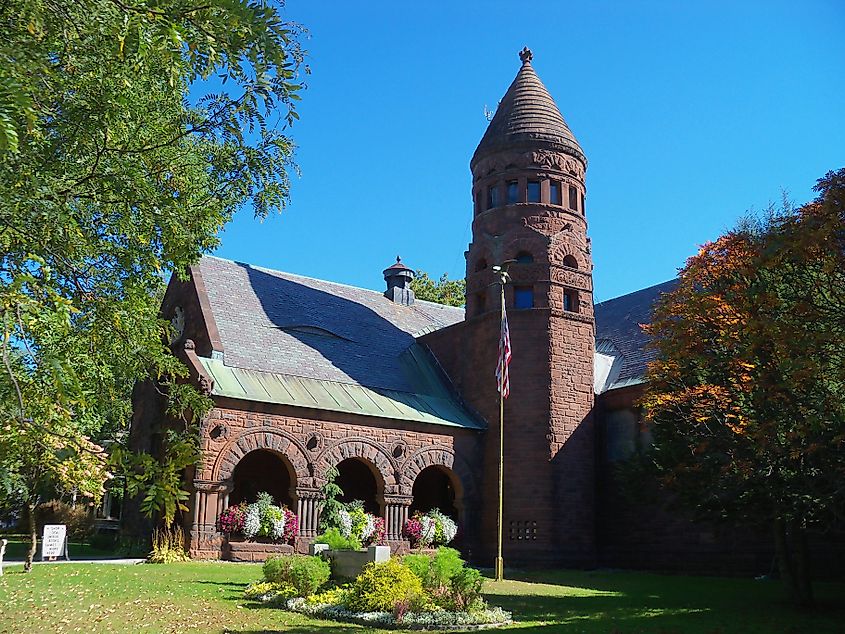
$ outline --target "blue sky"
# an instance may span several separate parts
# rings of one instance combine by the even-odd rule
[[[349,2],[288,0],[283,14],[309,30],[305,44],[311,71],[299,110],[301,119],[292,129],[302,176],[294,178],[290,207],[262,223],[246,208],[222,233],[221,257],[373,289],[383,288],[382,270],[400,254],[407,265],[437,276],[463,277],[472,213],[468,162],[486,127],[485,108],[494,109],[520,67],[517,52],[526,44],[534,51],[534,66],[588,156],[587,215],[593,244],[595,301],[600,301],[669,279],[701,243],[715,238],[747,212],[779,201],[783,190],[798,204],[810,199],[816,178],[845,164],[845,3],[840,0],[789,2]]]

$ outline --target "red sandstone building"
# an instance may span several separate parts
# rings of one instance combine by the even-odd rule
[[[437,507],[455,516],[461,529],[460,547],[474,560],[491,564],[496,544],[498,404],[494,375],[499,339],[499,290],[491,265],[513,259],[506,295],[512,345],[511,394],[505,406],[504,556],[507,563],[676,567],[712,569],[724,562],[765,568],[769,561],[739,540],[662,513],[629,505],[616,491],[610,466],[636,449],[644,432],[633,404],[641,388],[647,355],[639,323],[648,322],[651,305],[665,284],[594,306],[591,251],[585,204],[587,158],[531,64],[531,52],[521,53],[522,64],[472,158],[472,240],[466,253],[466,311],[416,300],[408,285],[413,273],[400,262],[384,271],[388,291],[381,293],[205,256],[184,281],[171,280],[162,308],[180,332],[174,347],[190,369],[192,380],[213,399],[215,407],[200,425],[204,460],[191,476],[190,549],[194,557],[234,556],[215,524],[223,508],[266,490],[300,516],[300,549],[316,534],[320,488],[330,467],[337,467],[347,499],[363,499],[369,510],[385,517],[390,543],[402,547],[401,525],[413,510]],[[154,449],[163,416],[161,403],[151,388],[138,388],[132,441],[140,448]]]

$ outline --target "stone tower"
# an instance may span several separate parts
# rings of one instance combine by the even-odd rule
[[[505,404],[505,500],[503,534],[505,562],[591,564],[594,560],[594,448],[592,424],[594,330],[590,243],[586,235],[585,196],[586,157],[555,103],[533,69],[531,52],[526,48],[519,54],[522,64],[471,159],[473,208],[472,241],[466,254],[467,310],[464,339],[469,370],[462,373],[461,392],[491,423],[485,442],[479,545],[485,559],[495,547],[498,455],[498,402],[493,375],[499,329],[499,292],[491,266],[512,260],[506,298],[513,355],[510,370],[511,393]]]

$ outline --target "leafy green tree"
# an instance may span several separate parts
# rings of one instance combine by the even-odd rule
[[[812,604],[812,590],[807,547],[807,530],[814,528],[825,530],[845,520],[845,384],[845,208],[845,170],[829,173],[817,183],[818,199],[797,210],[789,208],[760,222],[749,222],[704,247],[682,268],[677,289],[663,296],[647,329],[660,356],[649,368],[644,405],[655,443],[651,456],[665,485],[704,517],[761,525],[772,528],[781,576],[790,595],[800,605]]]
[[[137,380],[153,380],[170,399],[170,411],[190,435],[192,422],[209,408],[210,402],[184,383],[185,369],[169,351],[169,325],[157,315],[167,272],[180,273],[218,243],[218,231],[246,203],[262,218],[285,206],[294,146],[285,129],[295,120],[302,62],[298,26],[283,20],[276,6],[248,0],[81,0],[69,3],[52,0],[11,0],[0,5],[0,320],[3,364],[0,453],[11,468],[4,478],[22,485],[31,451],[43,451],[35,463],[74,462],[80,483],[91,475],[82,465],[97,461],[99,477],[106,477],[105,455],[87,439],[118,441],[129,420],[130,389]],[[148,509],[170,518],[179,501],[167,497],[172,485],[150,479],[156,472],[166,481],[187,458],[184,437],[155,470],[138,457],[129,473],[144,475],[144,486],[153,487]],[[42,477],[61,477],[58,466],[46,470]]]
[[[412,281],[411,286],[416,298],[456,307],[462,307],[465,303],[465,279],[450,280],[445,272],[438,280],[433,280],[426,272],[419,270]]]

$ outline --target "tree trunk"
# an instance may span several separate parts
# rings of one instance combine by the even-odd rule
[[[773,527],[774,531],[775,549],[779,573],[786,592],[790,599],[794,601],[797,594],[797,586],[794,571],[789,553],[787,540],[785,523],[779,519],[775,519]]]
[[[774,522],[774,531],[776,555],[779,571],[785,590],[791,601],[800,607],[811,607],[813,603],[813,596],[810,572],[806,530],[796,522],[787,523],[777,518]]]
[[[27,502],[27,516],[30,541],[29,549],[28,549],[24,565],[24,572],[30,572],[37,550],[37,530],[35,512],[36,504],[33,502]]]
[[[795,522],[791,531],[795,555],[796,580],[798,589],[799,605],[802,607],[812,607],[814,603],[810,565],[810,561],[807,534],[805,528],[800,526]]]

